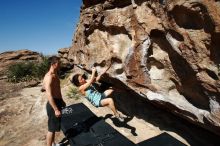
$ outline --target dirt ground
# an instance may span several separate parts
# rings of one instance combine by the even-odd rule
[[[0,146],[46,146],[47,118],[46,111],[45,107],[47,100],[44,93],[40,92],[41,87],[40,85],[36,87],[26,88],[19,90],[15,90],[15,94],[14,92],[13,95],[9,94],[0,100]],[[118,123],[112,116],[112,112],[108,108],[104,107],[96,108],[89,103],[85,98],[80,98],[79,100],[67,98],[66,94],[69,88],[69,85],[65,85],[62,89],[63,96],[65,101],[69,105],[82,102],[98,116],[101,117],[105,117],[105,121],[131,141],[137,144],[143,141],[150,140],[155,139],[153,140],[160,141],[160,136],[168,135],[173,141],[177,141],[181,143],[186,145],[199,146],[203,145],[206,146],[214,146],[220,145],[217,136],[214,136],[208,132],[200,129],[193,128],[191,127],[195,127],[189,123],[181,122],[171,115],[170,117],[165,115],[162,111],[158,111],[156,115],[152,118],[147,121],[140,118],[134,116],[129,119],[124,123]],[[62,133],[58,133],[57,136],[57,142],[61,140],[64,137]],[[156,120],[159,124],[161,120],[161,124],[158,125],[154,124]],[[164,143],[168,142],[165,139]],[[151,114],[156,114],[154,113],[148,113]],[[174,129],[177,127],[179,129]]]

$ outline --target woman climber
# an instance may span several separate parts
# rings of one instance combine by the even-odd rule
[[[95,78],[96,73],[96,69],[94,66],[92,69],[92,73],[90,78],[86,80],[84,76],[81,74],[77,74],[72,77],[71,82],[76,86],[77,86],[79,91],[84,95],[85,95],[88,100],[96,107],[103,107],[107,106],[108,107],[113,111],[114,115],[119,121],[123,122],[124,120],[124,119],[118,112],[115,107],[115,105],[113,100],[111,97],[114,90],[112,89],[108,89],[106,90],[102,93],[97,90],[95,85],[95,82],[99,81],[102,76],[102,75],[106,73],[110,67],[110,66],[106,68],[105,68],[103,72],[99,75],[96,77]]]

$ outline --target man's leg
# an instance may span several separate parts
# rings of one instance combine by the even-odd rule
[[[46,139],[47,141],[47,146],[52,146],[52,145],[54,142],[55,136],[55,132],[49,132],[48,130]]]

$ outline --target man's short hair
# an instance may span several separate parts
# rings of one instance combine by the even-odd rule
[[[51,56],[49,59],[49,64],[52,65],[59,62],[60,60],[60,58],[56,56]]]

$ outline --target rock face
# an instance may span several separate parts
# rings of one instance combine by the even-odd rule
[[[16,51],[12,51],[4,52],[0,54],[0,75],[3,75],[7,70],[8,66],[9,66],[16,63],[23,61],[36,61],[41,59],[41,55],[39,53],[28,50],[20,50]]]
[[[61,59],[60,61],[62,62],[61,71],[65,72],[71,69],[72,69],[73,65],[72,66],[72,61],[68,60],[68,56],[70,48],[61,48],[60,50],[59,48],[58,55]]]
[[[113,61],[109,74],[116,80],[123,83],[122,88],[128,88],[134,91],[144,98],[152,103],[173,113],[191,122],[220,135],[220,42],[220,0],[159,0],[125,0],[121,1],[117,0],[97,0],[93,1],[87,0],[83,0],[80,19],[73,41],[73,45],[69,50],[65,58],[76,63],[84,64],[88,67],[95,64],[99,73],[110,61]],[[124,103],[120,103],[122,107]]]

